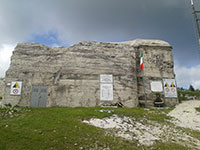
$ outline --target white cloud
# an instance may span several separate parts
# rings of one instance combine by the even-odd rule
[[[200,89],[200,65],[191,67],[190,68],[184,67],[182,67],[178,65],[176,66],[175,67],[176,78],[177,82],[179,88],[180,87],[188,88],[190,84],[194,86],[195,89]]]
[[[12,52],[14,49],[15,45],[3,44],[1,45],[0,46],[0,77],[4,77],[5,75],[6,70],[9,68],[10,60],[11,54],[12,56]]]
[[[168,41],[174,48],[174,57],[183,65],[196,61],[196,53],[195,53],[197,42],[194,35],[192,20],[193,21],[190,3],[188,0],[175,0],[171,1],[161,0],[148,1],[134,0],[100,0],[83,0],[85,1],[77,0],[33,0],[29,1],[25,0],[0,0],[0,48],[1,55],[6,55],[5,52],[1,52],[4,48],[6,44],[12,45],[15,43],[30,41],[34,42],[33,35],[44,35],[50,31],[55,31],[60,45],[71,45],[80,41],[92,40],[99,41],[116,41],[133,40],[137,38],[145,38],[160,39]],[[0,61],[0,76],[4,75],[4,72],[9,64],[8,57],[5,61]],[[187,58],[187,63],[184,59]]]

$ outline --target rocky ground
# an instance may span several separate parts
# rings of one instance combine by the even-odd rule
[[[186,101],[180,104],[172,111],[168,114],[170,116],[175,118],[171,121],[176,125],[182,127],[189,128],[195,130],[199,130],[200,132],[200,112],[197,112],[195,108],[196,108],[200,107],[200,100],[189,100],[191,101]]]
[[[144,118],[140,120],[136,120],[135,118],[131,117],[120,117],[115,114],[110,117],[102,118],[104,119],[93,118],[89,120],[84,120],[83,122],[97,127],[106,129],[107,133],[130,140],[134,140],[138,141],[141,145],[152,146],[156,141],[165,142],[169,142],[176,143],[181,145],[186,146],[192,149],[200,149],[200,140],[198,139],[188,132],[187,132],[182,128],[178,128],[181,127],[188,128],[194,130],[200,130],[200,113],[196,111],[195,107],[200,107],[200,101],[196,100],[192,100],[190,101],[186,101],[176,106],[176,108],[166,115],[173,118],[170,120],[166,120],[166,123],[160,123],[148,120]]]

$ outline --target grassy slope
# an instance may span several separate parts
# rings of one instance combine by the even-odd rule
[[[100,150],[108,147],[111,149],[116,150],[126,149],[124,150],[153,149],[185,150],[183,149],[188,149],[180,145],[172,143],[162,143],[158,142],[151,147],[137,146],[138,142],[136,141],[130,141],[119,138],[109,135],[105,136],[106,132],[102,129],[87,125],[81,122],[81,120],[88,119],[94,117],[101,118],[112,115],[112,113],[102,113],[97,111],[103,108],[98,107],[94,108],[56,108],[38,108],[34,109],[24,108],[18,108],[18,112],[16,112],[14,118],[13,115],[2,115],[7,114],[5,109],[0,109],[0,150],[24,150],[31,149],[29,150],[50,149],[67,149],[71,150],[82,149],[88,150],[89,149],[96,149]],[[158,121],[159,122],[165,124],[165,119],[169,119],[165,114],[170,110],[152,110],[148,111],[143,108],[136,108],[132,109],[126,108],[116,108],[118,109],[113,109],[115,114],[117,114],[120,116],[126,115],[127,116],[132,116],[138,119],[145,117],[150,120]],[[200,133],[195,133],[199,139],[200,139]]]

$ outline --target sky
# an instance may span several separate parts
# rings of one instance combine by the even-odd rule
[[[114,42],[126,41],[138,39],[157,39],[166,41],[172,44],[175,67],[176,78],[178,86],[181,87],[188,88],[190,84],[200,89],[200,49],[198,45],[197,34],[195,28],[194,20],[192,14],[192,8],[189,0],[0,0],[0,77],[4,77],[10,63],[10,58],[17,43],[26,42],[32,42],[44,44],[51,47],[60,46],[64,46],[68,47],[80,41],[91,41]],[[197,10],[200,9],[200,0],[194,0],[195,6]]]

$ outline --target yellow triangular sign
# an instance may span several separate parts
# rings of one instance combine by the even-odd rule
[[[20,88],[18,83],[16,81],[16,84],[14,84],[13,88]]]
[[[175,87],[174,83],[172,81],[171,87]]]
[[[18,83],[16,81],[16,88],[20,88]]]
[[[169,87],[169,84],[167,83],[166,82],[165,87]]]

